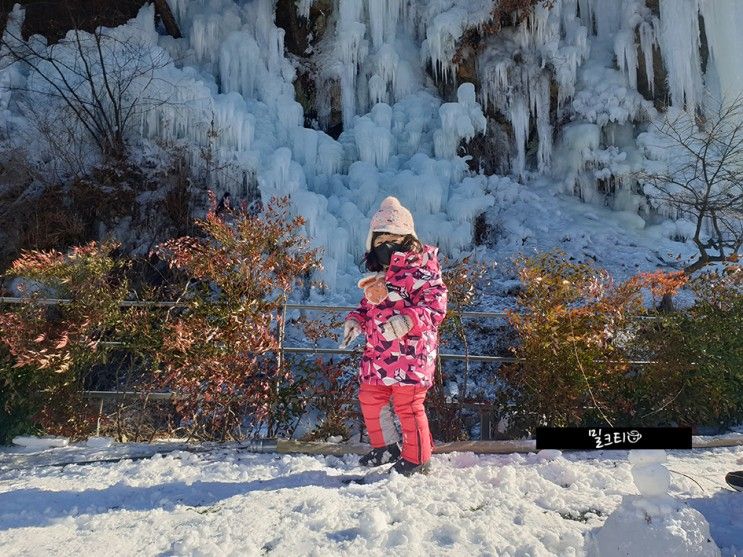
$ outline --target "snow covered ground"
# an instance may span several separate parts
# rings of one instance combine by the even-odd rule
[[[28,449],[0,449],[0,553],[4,555],[322,555],[585,555],[587,532],[596,533],[625,496],[637,495],[626,451],[563,454],[549,450],[540,453],[485,456],[464,453],[434,456],[431,475],[408,478],[396,476],[366,485],[344,485],[343,478],[362,473],[356,456],[330,457],[246,453],[228,447],[196,454],[180,450],[146,459],[83,465],[49,466],[54,460],[103,458],[142,453],[142,447],[73,446],[36,451]],[[743,447],[669,452],[672,497],[702,513],[710,525],[711,536],[725,557],[743,555],[743,494],[726,489],[724,472],[742,467]]]

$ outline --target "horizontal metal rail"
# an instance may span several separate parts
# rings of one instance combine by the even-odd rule
[[[177,394],[173,392],[150,392],[152,393],[133,391],[111,391],[90,390],[86,391],[82,391],[82,397],[100,400],[118,400],[130,398],[147,398],[154,401],[167,400],[178,398]],[[489,409],[493,407],[495,403],[491,401],[483,401],[479,402],[467,401],[450,402],[450,404],[463,406],[463,407],[475,409]]]
[[[29,304],[33,303],[50,306],[70,304],[72,300],[68,299],[17,297],[0,297],[0,303],[15,304]],[[343,306],[321,305],[287,303],[284,307],[288,310],[297,310],[316,311],[330,313],[337,313],[355,310],[357,306]],[[165,308],[188,308],[187,302],[163,301],[125,300],[120,303],[120,307],[142,307]],[[482,319],[491,318],[503,318],[520,312],[496,311],[456,311],[451,314],[464,318]],[[638,315],[633,319],[644,320],[654,320],[658,317],[651,315]]]
[[[491,363],[517,363],[525,360],[521,358],[508,356],[474,355],[443,353],[439,355],[442,360],[448,360]],[[358,353],[358,351],[333,348],[303,347],[290,347],[282,346],[281,350],[285,353],[302,354],[317,354],[350,355]],[[319,305],[285,304],[286,310],[302,310],[335,313],[354,310],[354,306],[331,306]],[[71,300],[63,299],[0,297],[0,303],[22,304],[27,303],[37,303],[43,305],[50,305],[69,304]],[[185,303],[179,302],[128,301],[122,301],[121,307],[156,307],[160,308],[187,307]],[[508,312],[482,312],[467,311],[455,313],[464,318],[500,318],[508,316]],[[655,362],[638,360],[625,362],[631,365],[648,365]],[[107,346],[124,346],[123,342],[107,341],[100,344]],[[622,363],[617,361],[607,361],[602,363]]]
[[[34,303],[40,305],[45,305],[49,306],[70,304],[73,300],[67,299],[20,297],[0,297],[0,303],[15,304],[29,304]],[[187,308],[188,304],[184,302],[164,301],[125,300],[121,302],[120,307],[143,307],[166,308]],[[287,310],[299,310],[316,311],[330,313],[337,313],[355,310],[356,306],[311,305],[287,303],[285,306]],[[453,312],[458,316],[466,318],[500,318],[509,316],[507,311],[487,312],[464,311],[462,312]]]
[[[355,310],[357,306],[335,306],[313,305],[298,304],[286,303],[287,310],[304,310],[325,312],[332,313],[336,313]],[[464,318],[499,318],[506,317],[510,314],[505,311],[461,311],[452,313]]]
[[[512,363],[520,361],[520,358],[501,356],[473,355],[442,353],[438,356],[443,360],[467,360],[475,362],[489,362]],[[361,354],[361,351],[332,348],[298,347],[283,347],[284,353],[304,354],[302,353],[319,354],[327,354],[348,355]]]
[[[507,356],[474,355],[447,353],[442,353],[438,356],[443,360],[498,363],[515,363],[527,361],[523,358]],[[316,354],[347,355],[362,354],[361,350],[353,350],[333,348],[307,347],[285,347],[281,348],[285,353],[302,354]],[[619,360],[598,360],[597,363],[615,364],[624,363],[632,365],[649,365],[657,362],[645,360],[631,360],[627,361]],[[99,344],[106,346],[125,346],[123,342],[104,341]]]
[[[115,400],[129,398],[147,398],[150,400],[170,400],[177,397],[176,393],[170,392],[151,392],[153,393],[130,391],[101,391],[95,390],[93,391],[83,391],[82,395],[87,398],[107,400]]]
[[[66,305],[72,303],[72,300],[68,299],[43,298],[21,297],[0,297],[0,303],[15,304],[29,304],[34,303],[40,305],[50,306],[59,305]],[[183,302],[159,301],[149,301],[125,300],[120,303],[120,307],[145,307],[168,308],[181,307],[185,308],[189,305]]]

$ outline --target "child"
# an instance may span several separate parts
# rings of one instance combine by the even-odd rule
[[[360,334],[366,334],[366,345],[361,364],[359,398],[362,412],[373,450],[359,460],[364,465],[377,466],[395,459],[394,471],[406,475],[427,470],[431,455],[432,441],[423,404],[427,391],[432,386],[438,343],[438,327],[445,317],[448,291],[442,281],[436,247],[421,244],[416,236],[412,215],[395,197],[387,197],[372,219],[366,245],[366,266],[376,274],[362,279],[359,284],[366,292],[358,309],[348,314],[344,327],[343,348]],[[403,438],[401,451],[389,408],[390,399],[402,426]]]

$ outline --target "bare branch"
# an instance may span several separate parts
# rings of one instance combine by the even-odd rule
[[[638,180],[646,186],[646,194],[654,204],[675,208],[678,214],[689,217],[696,223],[693,240],[699,252],[698,259],[686,267],[685,272],[690,273],[711,263],[725,261],[729,255],[738,252],[743,244],[743,98],[729,104],[722,104],[716,112],[708,114],[706,119],[699,117],[694,119],[680,112],[669,115],[655,126],[655,133],[666,142],[667,151],[666,170],[659,172],[655,169],[637,173]]]

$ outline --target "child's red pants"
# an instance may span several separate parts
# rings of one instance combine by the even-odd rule
[[[407,386],[398,385],[392,386],[361,384],[359,392],[360,405],[372,447],[380,448],[396,442],[397,436],[388,407],[391,398],[395,413],[400,421],[403,435],[402,458],[416,464],[425,463],[430,460],[432,451],[432,440],[424,407],[424,402],[428,388],[415,385]]]

